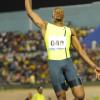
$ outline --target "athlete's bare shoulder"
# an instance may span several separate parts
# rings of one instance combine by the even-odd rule
[[[76,36],[76,32],[75,29],[71,28],[70,27],[71,32],[71,36]]]

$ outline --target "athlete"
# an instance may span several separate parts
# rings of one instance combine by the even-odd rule
[[[43,20],[37,13],[33,11],[31,5],[30,0],[25,0],[25,7],[28,15],[32,20],[35,25],[40,28],[41,32],[45,42],[47,50],[48,58],[49,71],[50,73],[52,83],[55,93],[57,97],[57,100],[66,100],[66,90],[70,87],[75,98],[75,100],[84,100],[85,95],[83,86],[81,81],[78,75],[77,74],[75,69],[73,65],[70,53],[70,45],[72,45],[83,59],[84,60],[95,70],[96,70],[96,76],[99,80],[100,74],[100,69],[88,56],[81,46],[79,41],[77,38],[76,34],[74,30],[64,25],[64,12],[62,8],[58,7],[54,8],[53,11],[52,17],[53,19],[53,23],[49,23],[49,22]]]

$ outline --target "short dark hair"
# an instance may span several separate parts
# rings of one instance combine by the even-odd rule
[[[44,88],[42,86],[38,86],[37,89],[37,90],[42,89]]]

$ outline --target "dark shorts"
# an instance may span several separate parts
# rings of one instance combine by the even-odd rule
[[[55,91],[56,92],[58,92],[62,90],[67,90],[70,86],[72,88],[76,86],[83,84],[82,83],[79,77],[76,72],[76,70],[74,66],[71,58],[66,58],[68,59],[60,60],[49,60],[48,62],[50,75],[52,84]]]

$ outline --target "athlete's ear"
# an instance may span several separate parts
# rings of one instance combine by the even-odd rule
[[[54,13],[52,11],[52,18],[54,21]]]

